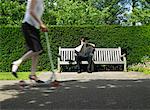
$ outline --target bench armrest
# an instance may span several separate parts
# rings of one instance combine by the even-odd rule
[[[57,55],[57,57],[61,58],[61,55]]]
[[[59,60],[60,58],[60,62],[62,60],[61,57],[62,56],[58,54],[57,56]]]
[[[119,57],[125,57],[127,55],[125,54],[124,54]]]
[[[76,56],[77,56],[79,52],[78,53],[75,49],[74,54]]]

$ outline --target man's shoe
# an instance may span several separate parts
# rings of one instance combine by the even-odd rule
[[[20,58],[19,60],[15,61],[11,64],[12,74],[14,76],[17,78],[18,78],[17,72],[18,68],[22,61]]]
[[[14,77],[18,78],[17,72],[18,66],[14,64],[11,64],[12,72],[11,72]]]
[[[12,75],[17,78],[18,78],[18,76],[16,72],[12,72]]]
[[[78,70],[77,73],[81,73],[81,70]]]
[[[36,83],[46,83],[43,81],[38,79],[37,81],[36,79]]]
[[[29,75],[29,79],[32,80],[33,80],[37,83],[46,83],[44,81],[37,79],[39,78],[35,75]]]
[[[91,73],[93,72],[89,70],[86,72]]]

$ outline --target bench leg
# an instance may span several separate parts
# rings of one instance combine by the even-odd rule
[[[124,63],[124,71],[127,72],[127,67],[126,69],[127,66],[126,57],[123,57]]]
[[[127,72],[126,64],[124,64],[124,72]]]
[[[57,72],[60,73],[61,73],[61,67],[62,66],[58,65],[58,69]]]

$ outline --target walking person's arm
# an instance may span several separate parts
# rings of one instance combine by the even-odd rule
[[[48,30],[44,23],[43,24],[42,20],[37,17],[34,11],[35,6],[36,2],[36,0],[32,0],[31,2],[30,11],[31,16],[39,23],[40,27],[40,28],[43,32],[47,32]]]

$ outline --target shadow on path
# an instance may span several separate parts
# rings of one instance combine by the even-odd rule
[[[19,91],[17,84],[11,85],[7,85],[3,86],[0,90],[4,92],[4,94],[10,91],[10,92],[17,91],[17,94],[16,94],[11,98],[5,100],[0,103],[1,110],[84,110],[82,109],[87,110],[87,109],[94,110],[101,110],[99,109],[108,110],[140,110],[149,110],[150,108],[150,80],[146,80],[142,79],[144,80],[77,80],[79,81],[74,80],[61,82],[59,83],[62,85],[57,88],[52,88],[48,86],[33,87],[27,90],[23,91]]]

